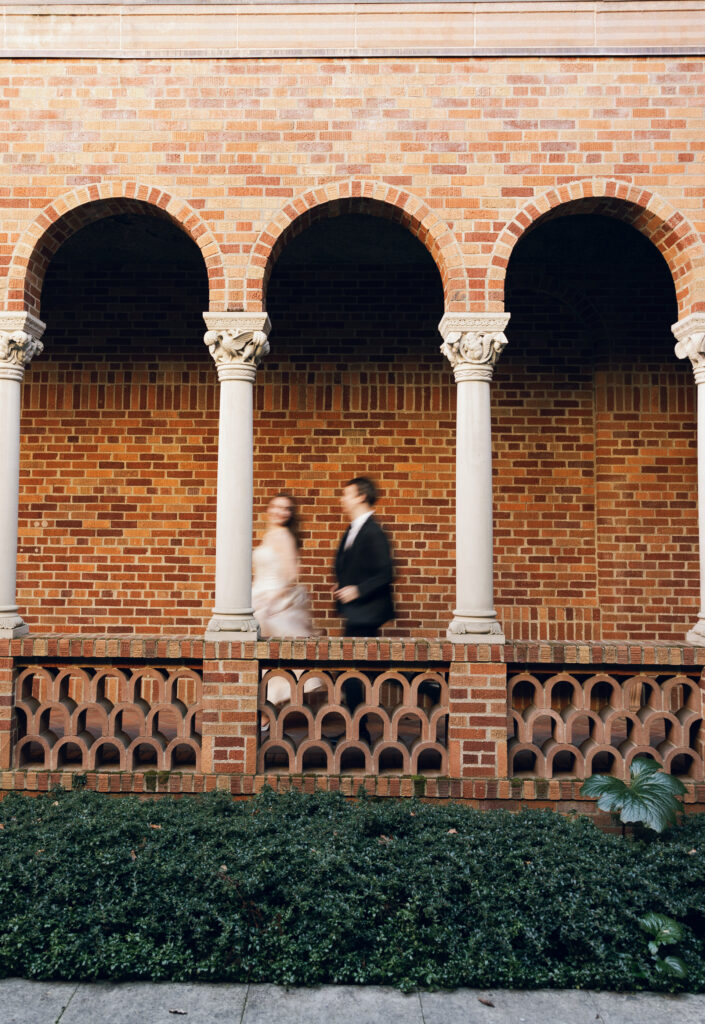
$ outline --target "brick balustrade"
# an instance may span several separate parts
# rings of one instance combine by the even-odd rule
[[[236,796],[249,796],[265,785],[333,790],[354,796],[362,785],[369,794],[463,800],[481,807],[527,805],[594,811],[579,795],[580,780],[592,769],[624,775],[633,756],[650,754],[684,778],[690,807],[705,804],[702,728],[704,713],[700,678],[705,650],[672,645],[464,645],[445,641],[322,639],[215,644],[194,638],[32,636],[0,643],[0,791],[41,792],[59,784],[71,788],[77,781],[109,793],[192,793],[224,788]],[[270,700],[272,679],[286,682],[291,697]]]

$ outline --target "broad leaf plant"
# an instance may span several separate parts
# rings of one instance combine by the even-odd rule
[[[586,780],[581,789],[581,795],[597,798],[598,807],[619,817],[623,826],[628,823],[639,823],[659,833],[675,823],[682,804],[679,797],[687,791],[681,780],[664,772],[656,762],[647,758],[635,758],[630,767],[630,782],[612,776],[597,774]]]

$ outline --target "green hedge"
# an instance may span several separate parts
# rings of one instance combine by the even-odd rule
[[[705,991],[705,819],[696,818],[649,844],[600,833],[587,819],[570,820],[549,812],[477,812],[459,805],[435,806],[413,801],[347,802],[334,794],[264,793],[251,801],[236,803],[221,795],[142,802],[81,791],[36,798],[8,795],[0,806],[0,976],[67,980],[114,979],[266,981],[280,984],[357,983],[420,987],[586,987],[616,990],[639,988]],[[646,937],[636,920],[650,910],[664,913],[685,924],[685,938],[676,951],[689,967],[686,982],[654,975]]]

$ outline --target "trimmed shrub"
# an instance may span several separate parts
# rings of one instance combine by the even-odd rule
[[[336,794],[264,793],[248,802],[234,802],[226,795],[146,801],[82,791],[32,799],[10,794],[0,806],[0,976],[68,980],[111,979],[246,981],[296,985],[364,983],[414,987],[557,987],[705,991],[705,820],[694,819],[647,844],[603,834],[586,819],[569,820],[551,812],[480,812],[458,805],[433,806],[416,801],[347,802]],[[656,971],[640,921],[648,912],[664,913],[684,925],[678,952],[687,970],[686,980]]]

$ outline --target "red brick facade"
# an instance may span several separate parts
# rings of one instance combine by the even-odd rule
[[[502,309],[506,270],[516,241],[543,216],[599,214],[621,219],[645,235],[666,260],[677,299],[661,322],[705,308],[700,115],[705,79],[700,60],[663,58],[418,60],[102,61],[15,61],[7,64],[4,91],[13,122],[2,197],[8,308],[38,311],[47,319],[46,350],[25,379],[19,604],[33,628],[85,631],[199,631],[211,611],[218,382],[202,347],[199,300],[214,309],[259,308],[278,255],[316,217],[355,212],[382,214],[414,233],[437,264],[440,288],[429,278],[419,310],[413,282],[384,298],[361,286],[378,268],[356,268],[355,281],[330,282],[331,304],[371,307],[355,361],[349,364],[320,279],[309,280],[307,300],[273,317],[272,352],[257,381],[257,509],[282,485],[302,496],[307,533],[303,577],[314,588],[319,625],[336,629],[327,597],[330,556],[341,525],[334,496],[342,480],[362,469],[378,477],[386,492],[380,514],[392,530],[399,559],[399,632],[436,633],[447,625],[453,602],[453,498],[454,386],[434,328],[444,309]],[[646,357],[638,337],[618,365],[601,366],[586,352],[576,380],[550,370],[551,388],[510,352],[521,344],[510,321],[509,346],[494,383],[498,606],[509,636],[520,638],[679,638],[696,609],[694,420],[690,369],[673,358],[671,335],[662,330],[657,358]],[[209,293],[190,296],[188,320],[180,318],[188,286],[173,277],[147,338],[132,310],[150,304],[126,271],[103,287],[97,265],[90,310],[75,289],[63,323],[42,288],[44,273],[62,240],[101,217],[138,212],[178,226],[194,240],[207,271]],[[556,402],[571,407],[557,430]],[[306,333],[310,342],[297,356],[295,338]],[[424,320],[411,342],[407,320]],[[50,94],[61,81],[60,116]],[[541,456],[532,442],[538,435],[551,456]]]
[[[254,384],[254,486],[255,543],[269,497],[283,488],[300,499],[303,524],[302,579],[312,594],[315,623],[327,637],[341,634],[330,597],[332,556],[344,524],[337,497],[345,480],[364,471],[382,485],[379,517],[393,540],[398,618],[384,629],[386,639],[443,637],[455,607],[455,381],[439,347],[443,313],[511,313],[491,388],[494,472],[495,604],[508,642],[680,644],[698,614],[699,589],[695,386],[690,362],[676,360],[671,324],[705,310],[705,184],[703,177],[705,66],[692,52],[426,55],[406,53],[200,56],[98,54],[3,58],[0,95],[7,125],[0,137],[0,307],[43,319],[45,352],[33,360],[23,382],[17,604],[32,633],[200,637],[213,613],[219,382],[205,345],[202,312],[270,314],[270,347]],[[451,650],[442,658],[449,674],[448,760],[451,777],[467,783],[486,777],[505,779],[508,802],[506,657],[478,658]],[[250,652],[203,651],[203,774],[243,776],[256,789],[258,662]],[[0,694],[0,760],[11,768],[12,660],[5,659]],[[355,226],[372,217],[382,224],[366,249]]]

